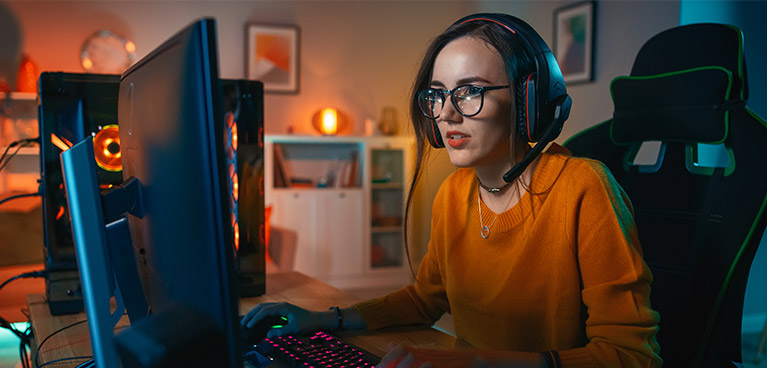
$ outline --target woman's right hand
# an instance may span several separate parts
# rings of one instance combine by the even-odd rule
[[[268,316],[283,316],[288,319],[288,323],[281,328],[273,328],[268,332],[267,337],[271,338],[279,336],[294,335],[304,335],[320,329],[331,329],[336,327],[337,322],[335,313],[331,311],[316,312],[307,310],[289,303],[280,302],[282,303],[263,303],[258,305],[248,312],[241,320],[241,324],[246,327],[251,328],[259,321]]]

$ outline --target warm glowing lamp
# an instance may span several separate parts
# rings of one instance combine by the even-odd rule
[[[323,108],[315,112],[312,118],[312,124],[317,131],[323,135],[332,135],[343,134],[347,125],[348,118],[343,112],[338,110],[335,108]]]
[[[338,114],[336,109],[332,108],[323,108],[320,113],[321,118],[320,125],[320,132],[324,135],[336,135],[338,128]]]

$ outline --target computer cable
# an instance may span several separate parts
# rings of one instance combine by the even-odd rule
[[[45,367],[46,366],[66,361],[77,360],[81,360],[85,359],[86,361],[76,366],[77,368],[82,367],[93,367],[93,356],[76,356],[72,357],[61,358],[53,360],[37,365],[37,368]]]
[[[39,354],[42,348],[46,341],[47,341],[52,337],[61,332],[78,325],[89,322],[85,319],[71,324],[63,327],[53,332],[49,335],[43,339],[37,347],[35,354],[34,363],[35,361],[35,367],[39,367],[43,366],[39,363]],[[85,359],[85,357],[72,357],[64,359],[75,359],[80,358]],[[47,365],[52,363],[52,361],[43,364]]]
[[[46,270],[39,270],[37,271],[33,271],[20,274],[12,277],[1,284],[0,285],[0,290],[8,284],[13,281],[23,278],[43,278],[47,277],[48,273]],[[7,200],[8,198],[4,200],[3,201]]]
[[[14,327],[11,323],[4,319],[5,318],[0,317],[0,327],[7,329],[10,331],[20,339],[20,344],[19,348],[21,367],[26,368],[30,368],[30,363],[28,359],[26,347],[30,346],[30,342],[29,329],[25,330],[24,332],[20,331]]]
[[[0,205],[1,205],[6,202],[17,199],[21,198],[28,197],[40,196],[41,194],[37,192],[35,193],[28,193],[16,195],[9,197],[0,200]]]
[[[23,368],[30,368],[30,363],[27,354],[27,349],[30,345],[30,329],[28,328],[23,332],[18,330],[9,322],[0,316],[0,327],[10,330],[15,335],[20,339],[20,360]],[[20,274],[12,277],[1,284],[0,285],[0,290],[13,281],[23,278],[39,278],[47,276],[47,271],[43,270],[38,271],[33,271]]]
[[[41,139],[39,137],[35,138],[28,138],[15,141],[8,145],[5,150],[2,156],[0,156],[0,172],[7,165],[14,156],[18,153],[21,148],[31,145],[33,143],[40,143]],[[8,156],[9,149],[16,147],[16,148],[10,156]]]

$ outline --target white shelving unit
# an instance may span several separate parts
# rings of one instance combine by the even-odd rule
[[[34,138],[38,136],[38,128],[37,97],[36,93],[13,92],[9,94],[0,93],[0,154],[4,153],[12,142],[26,138]],[[39,147],[36,143],[31,146],[23,147],[17,150],[18,147],[11,147],[8,151],[8,156],[16,154],[0,172],[0,197],[6,197],[12,194],[33,192],[37,191],[38,185],[37,181],[40,176]],[[40,199],[35,199],[38,203]]]
[[[411,171],[409,158],[412,142],[403,137],[326,137],[322,136],[266,135],[265,140],[265,204],[272,207],[271,224],[297,231],[298,241],[296,252],[295,269],[343,289],[390,287],[407,284],[412,281],[412,275],[405,257],[402,238],[403,209],[408,188],[407,179]]]

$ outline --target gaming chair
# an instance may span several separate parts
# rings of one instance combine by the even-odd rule
[[[751,264],[767,222],[764,212],[767,202],[767,164],[763,159],[767,142],[767,123],[746,106],[748,91],[742,32],[735,26],[720,24],[691,24],[670,29],[651,38],[639,51],[630,75],[614,79],[610,87],[615,108],[613,118],[573,137],[564,144],[573,154],[602,160],[627,192],[634,207],[639,236],[646,260],[654,275],[651,296],[652,307],[661,314],[658,338],[665,367],[726,367],[741,361],[741,322],[745,289]],[[707,168],[697,161],[702,147],[698,142],[723,148],[723,163]],[[650,141],[661,142],[656,163],[634,165],[634,160],[641,144]]]

